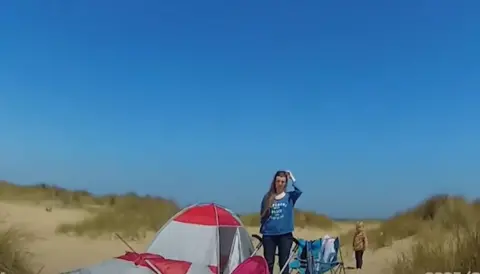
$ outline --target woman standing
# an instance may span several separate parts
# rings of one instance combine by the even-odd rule
[[[363,263],[363,255],[368,246],[368,240],[366,234],[364,230],[364,226],[363,222],[357,222],[356,227],[356,231],[353,238],[353,249],[355,253],[356,267],[356,269],[362,269]]]
[[[268,264],[270,273],[273,274],[273,270],[275,261],[275,252],[278,247],[279,261],[280,270],[284,267],[289,257],[293,240],[294,222],[294,207],[296,202],[303,192],[296,187],[293,175],[290,171],[277,171],[274,176],[268,192],[263,198],[261,206],[261,221],[260,232],[263,236],[262,242],[264,250],[264,256]],[[293,191],[286,192],[288,180],[292,180]],[[289,273],[288,265],[284,270],[283,274]]]

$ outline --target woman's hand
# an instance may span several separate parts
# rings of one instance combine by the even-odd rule
[[[295,182],[295,177],[294,177],[292,172],[288,170],[286,171],[287,175],[287,179],[289,180],[293,180],[291,181]]]

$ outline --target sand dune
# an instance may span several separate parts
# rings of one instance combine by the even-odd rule
[[[1,225],[18,226],[35,236],[35,240],[29,243],[29,250],[33,253],[34,259],[39,268],[44,265],[43,274],[51,274],[69,270],[96,263],[122,254],[127,248],[120,240],[107,237],[94,240],[82,237],[76,237],[56,234],[55,229],[59,223],[75,222],[86,217],[89,213],[81,210],[65,209],[59,209],[55,208],[53,212],[46,212],[44,207],[32,205],[15,203],[0,203],[0,216],[4,221]],[[367,252],[365,256],[365,270],[361,273],[378,274],[384,274],[388,261],[396,258],[398,252],[410,246],[409,239],[397,242],[393,246],[380,249],[374,252]],[[313,229],[297,229],[295,236],[308,239],[315,239],[327,234],[334,236],[344,233],[353,228],[353,223],[342,223],[336,231],[325,231]],[[143,252],[154,236],[152,232],[145,240],[128,243],[135,249]],[[349,266],[353,265],[353,259],[350,252],[344,252],[346,265]],[[258,228],[249,228],[250,233],[257,233]]]

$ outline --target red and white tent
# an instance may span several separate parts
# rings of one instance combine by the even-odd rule
[[[145,253],[141,254],[130,252],[124,255],[93,266],[66,273],[77,274],[149,274],[153,273],[162,274],[217,274],[232,273],[240,264],[251,256],[255,251],[248,233],[237,216],[232,211],[215,204],[197,204],[184,209],[171,218],[159,231]]]

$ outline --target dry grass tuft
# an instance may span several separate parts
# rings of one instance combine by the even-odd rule
[[[412,237],[415,239],[423,239],[428,236],[432,241],[438,241],[440,236],[452,231],[459,227],[471,227],[473,221],[479,219],[480,215],[480,201],[469,202],[465,198],[457,196],[441,195],[435,195],[425,200],[415,207],[395,215],[390,219],[383,222],[376,229],[366,229],[368,239],[369,237],[370,248],[376,249],[392,245],[394,241]],[[350,245],[355,230],[353,230],[340,236],[341,242],[343,246]]]
[[[391,271],[392,274],[423,274],[429,272],[434,272],[448,273],[454,271],[461,273],[468,273],[480,270],[480,227],[478,224],[475,229],[467,228],[460,226],[453,228],[450,232],[443,234],[435,233],[436,239],[426,238],[420,239],[412,248],[409,253],[402,253],[397,260],[392,266]]]
[[[416,226],[416,241],[410,251],[406,253],[402,253],[397,260],[392,266],[391,271],[392,274],[423,274],[427,272],[440,272],[445,273],[455,271],[462,273],[467,273],[470,271],[478,271],[480,267],[480,210],[478,201],[470,202],[461,197],[451,197],[444,195],[432,197],[410,213],[421,221],[421,226]]]
[[[10,228],[5,230],[0,231],[0,273],[25,274],[31,274],[35,273],[33,270],[31,260],[31,254],[24,247],[25,241],[31,240],[31,236],[25,233],[18,229],[14,228]]]
[[[424,201],[417,206],[404,212],[397,214],[390,219],[382,223],[378,228],[367,232],[372,248],[379,248],[391,245],[393,241],[402,239],[420,234],[425,230],[433,226],[439,228],[448,230],[460,224],[466,224],[470,222],[471,218],[479,212],[472,204],[462,197],[445,195],[436,195]]]

